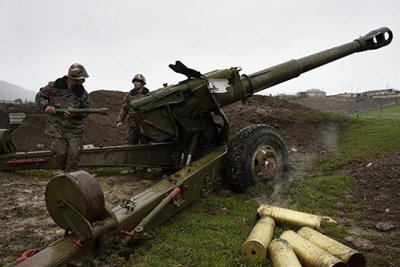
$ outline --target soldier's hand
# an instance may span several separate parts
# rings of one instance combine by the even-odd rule
[[[73,114],[67,111],[65,111],[63,115],[64,115],[65,118],[70,118],[72,115]]]
[[[56,112],[55,111],[55,107],[53,106],[47,105],[49,106],[46,106],[44,111],[47,113],[51,114],[55,114]]]
[[[121,130],[122,128],[122,122],[117,122],[117,126],[118,130]]]

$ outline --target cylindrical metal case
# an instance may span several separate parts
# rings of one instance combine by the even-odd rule
[[[269,217],[263,217],[256,223],[248,237],[241,247],[241,254],[253,260],[265,260],[268,248],[273,236],[275,225],[274,220]]]
[[[366,267],[366,260],[364,256],[359,252],[331,238],[312,229],[308,227],[303,227],[297,232],[298,234],[317,246],[323,249],[345,262],[350,267]]]
[[[268,216],[274,219],[276,223],[280,224],[284,224],[300,228],[304,226],[308,226],[312,228],[319,229],[322,221],[332,223],[336,223],[332,218],[324,216],[320,216],[301,212],[287,209],[274,206],[266,205],[261,205],[257,211],[260,216]]]
[[[273,267],[301,267],[301,264],[295,254],[293,250],[287,241],[283,239],[275,239],[270,243],[269,250],[270,259],[272,263]]]
[[[287,240],[298,258],[303,266],[310,267],[345,267],[347,266],[343,261],[324,250],[318,247],[296,233],[292,230],[288,230],[281,234],[280,238]]]

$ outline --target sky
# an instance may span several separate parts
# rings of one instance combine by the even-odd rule
[[[315,88],[325,91],[329,95],[348,92],[362,92],[370,90],[390,88],[400,89],[400,43],[397,36],[400,32],[399,0],[302,0],[204,0],[200,1],[170,0],[67,0],[0,0],[0,61],[0,79],[36,92],[49,82],[65,75],[70,65],[77,62],[85,66],[90,76],[84,85],[88,92],[104,89],[108,90],[129,91],[132,87],[131,81],[135,73],[142,73],[147,79],[147,87],[151,90],[161,88],[163,83],[175,84],[186,78],[172,71],[167,65],[179,60],[189,67],[204,73],[214,70],[240,66],[243,74],[250,74],[292,59],[296,59],[349,42],[375,29],[385,26],[392,30],[394,37],[392,43],[382,49],[357,53],[301,75],[294,79],[264,90],[261,94],[291,94]]]

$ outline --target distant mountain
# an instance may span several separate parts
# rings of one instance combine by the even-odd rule
[[[36,92],[31,91],[24,88],[20,86],[9,83],[5,81],[0,81],[0,100],[14,101],[15,100],[19,98],[23,101],[25,101],[25,100],[30,102],[34,101],[35,96]]]

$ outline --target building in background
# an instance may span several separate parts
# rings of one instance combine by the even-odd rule
[[[367,91],[362,93],[362,97],[369,98],[393,98],[400,97],[400,91],[395,89],[383,89],[379,90],[373,90]]]
[[[326,96],[326,92],[322,91],[318,89],[310,89],[306,91],[298,92],[297,95],[299,97],[324,97]]]

